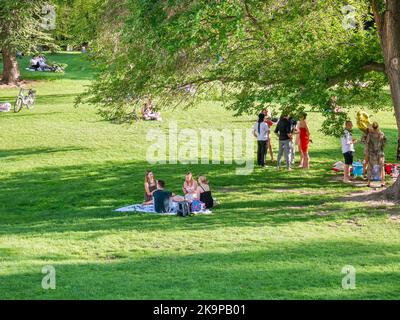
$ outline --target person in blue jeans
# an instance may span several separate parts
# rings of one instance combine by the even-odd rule
[[[291,145],[292,133],[292,124],[289,120],[288,115],[283,114],[281,118],[276,127],[275,132],[279,139],[279,146],[278,161],[277,165],[279,170],[281,169],[281,165],[282,155],[284,155],[287,170],[290,171],[292,170],[290,166],[291,165],[290,160]]]

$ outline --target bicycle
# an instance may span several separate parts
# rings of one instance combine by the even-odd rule
[[[29,89],[28,94],[26,95],[24,94],[25,90],[24,88],[20,88],[20,91],[16,99],[14,108],[14,112],[17,113],[21,111],[24,106],[29,110],[33,109],[35,104],[36,96],[35,97],[36,92],[32,89]]]

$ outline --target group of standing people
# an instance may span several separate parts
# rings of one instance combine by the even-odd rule
[[[373,180],[373,174],[375,169],[378,168],[382,188],[385,186],[385,157],[384,150],[387,140],[383,132],[381,131],[377,122],[374,122],[368,126],[361,139],[360,143],[364,144],[363,176],[364,178],[368,180],[368,186],[371,187],[371,180]],[[353,125],[352,121],[348,120],[345,125],[344,133],[341,139],[342,151],[345,161],[343,182],[347,183],[351,181],[351,176],[350,174],[354,159],[355,145],[358,141],[354,139],[352,133]]]
[[[257,123],[253,126],[253,134],[257,140],[258,145],[257,152],[257,162],[260,167],[265,167],[267,151],[269,150],[271,157],[271,161],[274,161],[271,140],[271,128],[275,123],[276,125],[274,132],[277,136],[279,140],[279,149],[277,161],[277,165],[278,169],[281,169],[282,163],[282,156],[284,157],[287,170],[291,171],[295,161],[296,146],[297,146],[301,156],[299,168],[308,169],[310,168],[310,159],[308,151],[310,142],[313,142],[310,138],[310,131],[307,122],[307,114],[303,113],[298,121],[287,114],[283,114],[279,120],[273,119],[269,111],[264,110],[263,112],[259,114]]]
[[[161,213],[168,212],[171,201],[176,202],[181,202],[186,201],[190,204],[196,200],[198,200],[205,204],[205,208],[210,209],[215,205],[214,201],[209,183],[205,176],[199,176],[196,182],[194,178],[192,172],[187,172],[182,188],[184,196],[178,196],[171,192],[166,190],[166,183],[162,180],[156,180],[152,171],[147,171],[145,177],[145,181],[144,185],[145,191],[144,204],[147,205],[153,204],[156,212]]]

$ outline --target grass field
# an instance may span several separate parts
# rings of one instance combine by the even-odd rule
[[[92,106],[73,107],[74,98],[90,81],[92,74],[89,64],[78,54],[59,54],[50,59],[69,63],[65,75],[46,75],[23,72],[39,93],[35,110],[0,115],[0,299],[400,299],[400,219],[396,219],[400,207],[342,200],[347,195],[367,188],[341,184],[330,168],[333,163],[342,159],[338,139],[323,136],[318,132],[321,117],[313,112],[309,116],[314,143],[310,150],[312,167],[310,171],[278,172],[272,164],[266,169],[256,169],[252,175],[236,176],[234,165],[149,165],[146,160],[146,131],[155,127],[167,132],[169,121],[177,121],[180,128],[249,128],[255,117],[235,118],[217,103],[204,103],[196,109],[163,111],[163,123],[141,122],[132,126],[112,124],[101,119]],[[179,193],[185,172],[191,169],[195,175],[204,174],[209,178],[220,205],[209,215],[186,218],[114,212],[115,208],[143,201],[144,172],[151,167],[157,178],[166,180],[170,190]],[[380,123],[389,140],[386,152],[389,162],[394,160],[396,138],[395,119],[390,111],[373,115]],[[54,265],[57,276],[57,289],[42,290],[42,266]],[[352,265],[356,270],[356,290],[342,289],[342,267]],[[1,89],[0,101],[14,101],[17,89]],[[357,155],[361,158],[362,150],[358,145]]]

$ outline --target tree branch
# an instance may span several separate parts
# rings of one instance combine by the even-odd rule
[[[361,67],[358,71],[359,72],[348,72],[341,74],[329,79],[327,81],[330,87],[332,87],[341,82],[345,80],[347,80],[353,78],[356,74],[361,75],[374,71],[377,72],[384,72],[386,71],[384,63],[370,62]]]
[[[377,26],[377,29],[381,35],[382,29],[382,21],[383,17],[379,11],[378,1],[376,0],[371,0],[371,5],[374,17],[375,22]]]
[[[250,8],[247,1],[245,0],[244,1],[244,5],[246,13],[246,15],[257,29],[262,32],[266,39],[268,38],[268,35],[262,25],[258,20],[251,12]]]

